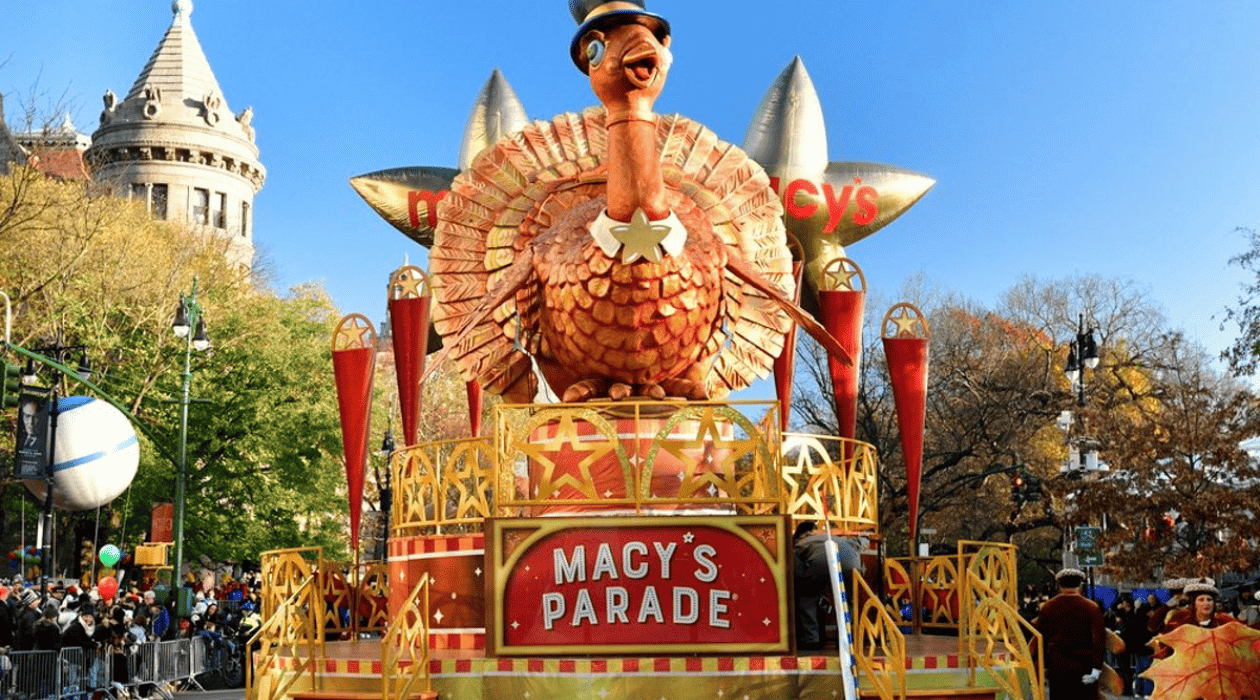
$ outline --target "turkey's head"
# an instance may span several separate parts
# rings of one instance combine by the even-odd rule
[[[594,92],[610,113],[625,111],[634,114],[650,114],[655,101],[661,93],[673,57],[669,49],[670,37],[666,34],[661,40],[648,25],[631,21],[588,31],[580,39],[579,46]]]

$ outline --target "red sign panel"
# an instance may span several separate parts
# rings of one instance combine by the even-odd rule
[[[153,506],[151,513],[151,532],[149,541],[154,543],[173,542],[173,524],[174,506],[170,503],[160,503]]]
[[[498,654],[651,653],[677,651],[724,653],[787,651],[789,642],[785,566],[791,559],[784,518],[777,516],[677,517],[569,518],[494,521],[488,555],[491,565],[493,641]]]

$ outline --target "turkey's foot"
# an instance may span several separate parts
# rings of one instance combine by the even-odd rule
[[[634,391],[630,385],[619,382],[611,384],[608,389],[608,398],[614,401],[620,401],[629,398]]]
[[[666,399],[668,393],[662,385],[655,383],[648,383],[638,387],[640,395],[653,400],[660,401]]]
[[[562,401],[566,403],[576,403],[604,397],[609,390],[609,386],[607,380],[596,378],[591,378],[578,381],[568,387],[563,393]]]
[[[659,386],[666,394],[692,400],[704,400],[709,398],[709,393],[704,383],[684,378],[671,378],[662,380]]]

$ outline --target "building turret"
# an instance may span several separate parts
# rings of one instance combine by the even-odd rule
[[[187,223],[202,233],[224,237],[229,243],[228,260],[248,268],[253,261],[252,201],[265,181],[265,170],[258,159],[250,106],[233,115],[202,50],[191,23],[192,0],[174,0],[172,24],[124,99],[119,101],[112,91],[105,92],[103,111],[88,154],[96,181],[114,183],[122,193],[145,200],[155,218]]]

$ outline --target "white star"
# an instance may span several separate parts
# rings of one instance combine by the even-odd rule
[[[764,577],[761,577],[759,580],[760,583],[765,583],[765,581]]]
[[[456,599],[457,597],[457,593],[453,591],[451,594],[451,599]]]
[[[607,490],[602,494],[607,498],[612,497],[613,493],[611,490]]]
[[[598,694],[601,698],[605,698],[609,694],[607,689],[602,687]]]
[[[768,618],[764,618],[763,621],[763,625],[768,626],[771,624],[771,620]]]
[[[707,489],[707,492],[711,497],[716,495],[717,491],[716,487],[714,485],[710,484]]]
[[[478,577],[479,576],[482,574],[482,571],[479,566],[475,569],[475,573]]]
[[[527,698],[527,699],[531,696],[530,692],[526,691],[525,691],[523,695],[523,697]]]
[[[724,695],[724,690],[720,689],[718,689],[717,694],[718,697],[723,697]]]
[[[440,610],[439,610],[434,613],[434,618],[436,622],[440,624],[443,617],[443,615]]]
[[[683,535],[684,543],[692,543],[695,537],[693,533],[688,532]]]
[[[520,625],[519,622],[514,620],[511,624],[511,626],[514,630],[519,628]]]

